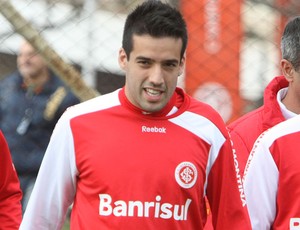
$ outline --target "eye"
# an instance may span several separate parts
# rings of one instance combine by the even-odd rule
[[[138,63],[144,65],[149,65],[151,63],[149,61],[145,60],[139,60]]]
[[[173,68],[177,67],[177,62],[167,62],[163,64],[165,65],[164,66],[168,68]]]
[[[139,65],[144,68],[146,68],[150,66],[151,66],[151,61],[146,59],[140,59],[137,61],[138,65]]]

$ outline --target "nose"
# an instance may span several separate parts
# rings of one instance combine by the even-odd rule
[[[18,57],[18,61],[21,63],[25,63],[29,61],[31,57],[31,56],[24,54],[20,54]]]
[[[149,75],[149,81],[153,84],[155,85],[159,85],[163,84],[164,80],[163,75],[163,70],[161,66],[157,65],[153,67]]]

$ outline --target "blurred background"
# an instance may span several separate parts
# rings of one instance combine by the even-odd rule
[[[280,40],[282,31],[286,23],[290,18],[300,14],[300,0],[169,0],[165,0],[181,11],[186,19],[189,31],[189,42],[187,52],[187,63],[185,73],[179,77],[179,86],[183,87],[190,95],[211,105],[221,114],[225,122],[229,122],[262,104],[263,89],[274,76],[281,75],[279,65],[281,57],[280,48]],[[94,89],[101,94],[109,93],[124,85],[124,73],[120,71],[117,59],[119,49],[121,45],[123,27],[126,16],[142,0],[0,0],[0,78],[4,78],[16,69],[16,58],[21,40],[25,37],[34,42],[36,36],[40,36],[42,40],[38,47],[45,47],[44,42],[62,58],[57,61],[63,62],[75,69],[87,86]],[[46,60],[50,58],[46,52],[42,54]],[[32,34],[28,27],[38,32]]]

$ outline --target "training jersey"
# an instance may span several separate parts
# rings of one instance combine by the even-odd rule
[[[285,121],[264,132],[257,140],[250,154],[245,170],[245,177],[244,186],[248,208],[253,230],[267,229],[280,230],[293,230],[300,229],[300,188],[299,184],[300,180],[300,157],[299,153],[300,145],[300,115]]]
[[[223,120],[211,107],[192,98],[178,88],[165,109],[159,112],[150,114],[142,111],[127,100],[123,89],[95,98],[72,107],[67,110],[56,125],[47,150],[30,200],[20,229],[61,229],[68,206],[73,203],[71,218],[71,229],[81,230],[142,229],[186,230],[203,229],[206,219],[205,194],[208,197],[213,215],[213,222],[216,229],[249,229],[250,223],[242,205],[235,175],[235,170],[231,146]]]
[[[285,78],[284,76],[278,76],[273,78],[265,89],[263,99],[264,97],[263,105],[260,107],[244,115],[227,126],[232,140],[238,162],[241,177],[243,177],[244,169],[250,152],[252,148],[255,141],[262,132],[279,123],[286,119],[282,113],[277,97],[279,91],[283,89],[288,87],[289,82]]]

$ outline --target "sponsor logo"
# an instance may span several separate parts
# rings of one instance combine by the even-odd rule
[[[244,191],[243,182],[240,172],[239,166],[237,158],[236,151],[237,150],[233,149],[234,166],[235,168],[236,176],[238,187],[239,192],[240,194],[240,198],[242,202],[243,207],[246,206],[246,200]]]
[[[189,188],[193,187],[196,182],[198,173],[197,174],[197,170],[194,164],[190,162],[182,162],[176,167],[175,172],[175,178],[178,184],[183,188]]]
[[[166,128],[164,127],[155,127],[157,126],[152,127],[142,126],[142,132],[151,133],[166,133]]]
[[[300,230],[300,218],[290,218],[290,224],[289,229],[292,230]]]
[[[240,173],[239,165],[237,157],[236,150],[235,150],[233,142],[231,140],[232,152],[234,161],[234,165],[235,169],[237,182],[238,186],[239,194],[240,192],[240,197],[243,207],[246,206],[246,200],[244,190],[243,183],[243,179]]]
[[[237,182],[238,186],[239,194],[240,192],[240,197],[242,204],[243,207],[247,206],[246,205],[246,200],[244,190],[244,185],[243,187],[244,180],[241,175],[238,161],[235,147],[233,142],[232,140],[230,141],[232,148],[232,152],[234,161],[234,165],[235,169]],[[229,134],[230,136],[230,133]]]
[[[186,200],[185,204],[181,204],[161,203],[161,196],[157,195],[154,201],[144,201],[146,202],[138,201],[128,201],[120,200],[112,201],[112,197],[108,194],[99,194],[100,201],[99,206],[99,216],[110,216],[112,215],[116,217],[126,216],[131,217],[150,217],[166,219],[170,219],[172,218],[179,221],[187,220],[189,207],[192,201],[190,198]]]

